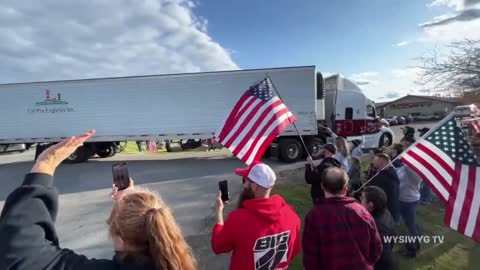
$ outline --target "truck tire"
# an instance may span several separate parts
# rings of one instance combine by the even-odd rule
[[[113,157],[114,156],[119,152],[117,151],[115,146],[112,146],[111,148],[111,152],[109,156],[109,157]]]
[[[268,147],[266,151],[264,153],[262,158],[265,159],[269,159],[271,156],[271,147]]]
[[[109,146],[111,147],[102,148],[97,151],[97,155],[101,158],[107,158],[113,156],[114,153],[115,155],[115,150],[113,146]]]
[[[81,146],[71,155],[66,159],[65,158],[64,163],[69,163],[69,164],[85,162],[87,159],[88,161],[88,152],[85,146]]]
[[[314,137],[314,138],[309,139],[306,144],[308,150],[313,160],[317,160],[320,159],[320,155],[322,152],[324,148],[325,143],[322,139]]]
[[[183,143],[183,141],[181,141],[180,146],[182,150],[194,149],[200,147],[202,144],[201,140],[197,141],[196,141],[193,139],[189,139],[185,142],[187,143]]]
[[[171,147],[171,141],[169,140],[165,140],[165,147],[167,152],[173,152],[172,148]]]
[[[386,133],[385,133],[380,137],[379,144],[379,148],[386,147],[392,145],[392,138],[390,134]]]
[[[284,139],[279,141],[280,149],[280,157],[282,161],[289,163],[293,163],[299,160],[303,155],[303,149],[300,142],[298,140],[294,139]]]

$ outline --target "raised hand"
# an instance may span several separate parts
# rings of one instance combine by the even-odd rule
[[[91,130],[77,137],[73,136],[63,141],[48,148],[40,154],[34,166],[31,171],[33,173],[43,173],[53,175],[57,167],[67,158],[77,150],[77,148],[83,145],[83,143],[95,134],[95,130]]]

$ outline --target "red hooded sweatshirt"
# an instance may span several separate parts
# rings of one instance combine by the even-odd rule
[[[300,219],[292,207],[285,202],[283,198],[278,195],[274,195],[266,199],[257,199],[247,200],[243,202],[244,208],[236,209],[230,213],[223,226],[218,224],[213,227],[211,243],[213,251],[217,254],[226,253],[233,251],[230,266],[230,270],[255,270],[288,269],[289,264],[295,256],[299,254],[301,248],[300,235]]]

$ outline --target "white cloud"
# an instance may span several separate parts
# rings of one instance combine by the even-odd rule
[[[392,75],[397,78],[412,79],[417,79],[420,74],[421,70],[420,68],[407,68],[403,69],[393,69],[391,72]]]
[[[458,10],[463,9],[464,5],[463,7],[464,1],[462,0],[435,0],[426,6],[430,7],[445,6],[452,7],[456,8]]]
[[[376,78],[377,76],[378,78],[379,74],[378,72],[368,71],[370,72],[365,72],[352,74],[349,78],[356,82],[359,85],[368,85],[375,84],[377,83]]]
[[[190,0],[119,0],[114,2],[106,0],[89,1],[27,0],[23,1],[5,0],[0,3],[0,60],[3,69],[0,75],[0,83],[45,80],[170,73],[238,69],[237,64],[232,60],[230,52],[209,36],[207,31],[208,21],[204,18],[195,16],[193,9],[196,5]]]
[[[424,29],[427,41],[446,42],[458,41],[466,39],[466,38],[475,40],[480,38],[480,31],[477,29],[480,29],[480,19],[466,22],[455,22],[440,26],[430,27]]]
[[[437,16],[436,16],[430,21],[429,21],[419,24],[420,27],[423,27],[435,24],[439,22],[444,21],[451,18],[455,17],[457,15],[454,13],[446,13],[448,14],[444,14]]]
[[[475,4],[480,3],[480,0],[435,0],[426,6],[431,7],[444,6],[453,7],[457,10],[457,11],[462,10],[468,7],[474,6]]]
[[[407,45],[410,43],[407,41],[402,41],[393,45],[397,47],[402,47]]]
[[[325,78],[333,75],[336,73],[328,72],[321,72],[324,79]]]
[[[366,72],[367,75],[371,74],[376,76],[364,77],[360,76],[361,73],[352,74],[349,78],[355,81],[362,79],[374,78],[373,82],[368,84],[359,84],[360,86],[368,97],[379,102],[392,100],[408,94],[422,94],[423,86],[415,83],[418,80],[420,69],[416,68],[404,68],[402,69],[398,68],[383,72]]]
[[[437,42],[444,43],[467,39],[480,39],[480,27],[480,0],[435,0],[429,4],[429,7],[446,6],[452,8],[457,12],[454,13],[450,12],[433,18],[432,20],[420,24],[424,31],[423,36],[418,40],[429,42]]]

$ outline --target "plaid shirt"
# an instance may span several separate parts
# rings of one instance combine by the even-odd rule
[[[375,262],[380,258],[383,250],[382,243],[373,218],[369,212],[361,205],[355,202],[353,198],[343,197],[333,197],[331,198],[320,199],[316,206],[308,213],[305,219],[305,225],[303,239],[303,262],[305,270],[329,269],[330,270],[343,269],[347,270],[358,269],[373,270]]]

